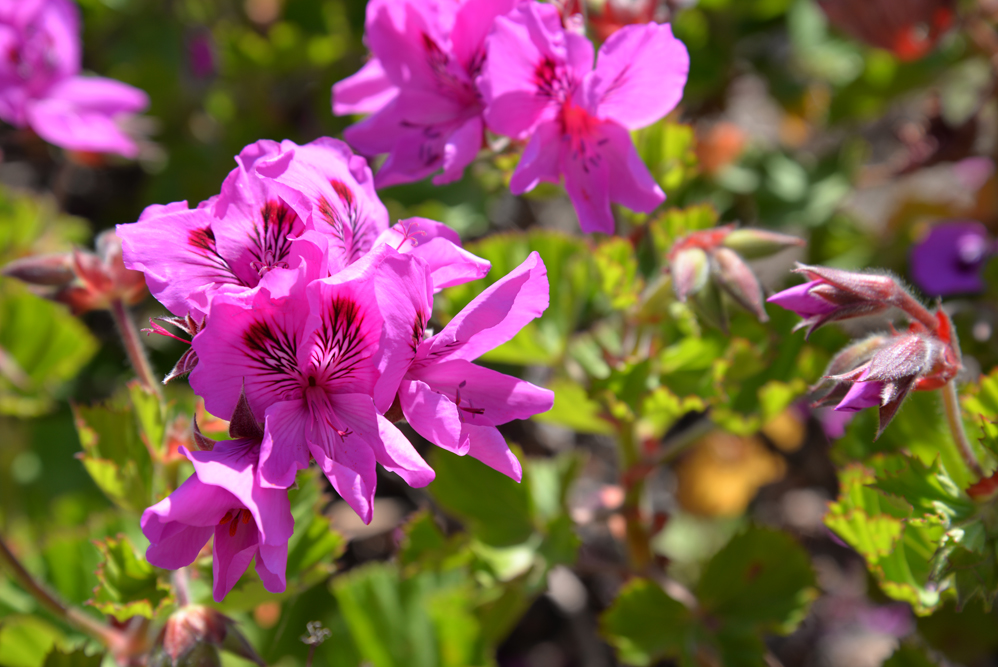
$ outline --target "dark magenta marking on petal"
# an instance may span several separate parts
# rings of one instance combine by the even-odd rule
[[[319,196],[319,213],[332,229],[332,234],[344,257],[348,263],[353,262],[365,253],[373,245],[374,233],[374,225],[361,208],[353,191],[342,181],[331,179],[330,183],[339,198],[343,211],[342,215],[325,196]]]
[[[250,266],[262,276],[273,268],[290,268],[286,259],[290,253],[292,244],[289,238],[298,219],[296,214],[282,201],[270,200],[264,204],[260,211],[260,219],[252,228],[250,252],[254,258]]]
[[[314,333],[316,348],[313,352],[310,362],[310,377],[317,377],[319,383],[324,383],[351,378],[362,360],[368,356],[369,341],[365,340],[362,331],[364,316],[359,305],[351,299],[337,296],[330,300],[323,313],[321,326]]]
[[[275,325],[259,319],[250,325],[242,336],[247,349],[247,355],[256,369],[260,371],[261,380],[274,390],[284,394],[283,401],[293,398],[301,388],[301,372],[298,366],[297,355],[297,341]]]

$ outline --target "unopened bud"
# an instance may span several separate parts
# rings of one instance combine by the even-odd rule
[[[215,667],[222,664],[217,651],[223,649],[260,665],[264,663],[237,629],[233,620],[214,610],[198,605],[191,605],[180,608],[170,616],[159,638],[150,663],[154,667]]]
[[[724,333],[728,333],[728,315],[723,302],[721,291],[713,280],[708,280],[703,289],[690,297],[690,302],[699,316],[711,325],[716,327]]]
[[[673,285],[677,298],[681,301],[685,302],[688,296],[698,293],[703,289],[709,279],[710,271],[710,263],[706,252],[702,248],[692,247],[677,251],[670,260],[670,268],[673,279]]]
[[[71,282],[75,276],[69,256],[65,254],[50,254],[27,257],[11,262],[4,266],[2,274],[19,280],[28,284],[42,286],[62,286]]]
[[[729,248],[745,259],[754,259],[767,257],[787,248],[804,246],[806,242],[802,239],[796,237],[760,229],[740,228],[732,231],[727,235],[722,243],[724,247]]]
[[[713,258],[717,266],[716,278],[719,285],[740,305],[756,315],[761,322],[769,321],[763,305],[762,289],[757,278],[745,262],[732,250],[726,247],[716,248],[713,254]]]

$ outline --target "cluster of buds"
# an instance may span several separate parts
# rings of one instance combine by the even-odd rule
[[[143,273],[126,269],[122,259],[122,246],[113,229],[99,234],[95,243],[95,252],[78,249],[65,253],[30,256],[10,262],[3,268],[2,273],[38,288],[42,295],[67,305],[76,316],[94,310],[111,309],[113,303],[120,301],[127,305],[135,305],[147,295]]]
[[[219,650],[224,650],[261,666],[265,664],[246,639],[236,628],[233,620],[215,610],[199,605],[188,605],[180,608],[170,616],[158,638],[149,663],[150,667],[211,667],[221,665]]]
[[[930,52],[939,40],[955,22],[955,0],[819,0],[820,5],[834,26],[870,45],[890,51],[899,58],[906,61],[917,60]]]
[[[764,258],[790,247],[804,245],[804,240],[795,237],[757,229],[736,229],[733,224],[694,232],[676,241],[667,256],[676,297],[683,302],[689,301],[703,318],[727,331],[727,316],[726,297],[755,315],[763,322],[768,320],[763,301],[763,291],[758,279],[745,260]]]
[[[807,282],[774,295],[768,300],[804,318],[797,328],[808,328],[808,334],[826,323],[874,315],[886,314],[893,309],[899,309],[909,321],[908,330],[873,335],[849,345],[833,358],[821,382],[812,389],[816,407],[834,403],[838,412],[855,412],[872,406],[879,409],[878,437],[893,418],[903,401],[911,391],[939,389],[952,380],[961,368],[960,354],[950,318],[939,308],[932,314],[889,275],[867,274],[798,264],[796,271],[808,278]]]

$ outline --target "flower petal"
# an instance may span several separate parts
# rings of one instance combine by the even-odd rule
[[[407,379],[402,382],[399,393],[401,407],[407,421],[418,433],[432,443],[456,454],[463,455],[467,453],[467,441],[462,443],[461,436],[462,424],[457,406],[451,398],[433,390],[430,386],[421,380]]]
[[[266,412],[264,438],[261,446],[259,467],[260,483],[264,488],[285,489],[292,485],[297,471],[308,467],[309,457],[307,438],[311,424],[309,412],[302,399],[276,403],[268,408]]]
[[[382,109],[397,95],[398,89],[388,78],[379,60],[375,57],[371,59],[355,74],[334,84],[332,91],[332,107],[334,115],[361,114],[374,113]]]
[[[507,444],[504,438],[494,426],[481,426],[465,424],[462,433],[462,438],[468,441],[469,445],[468,454],[494,469],[504,474],[518,482],[522,481],[522,466]]]
[[[629,133],[622,127],[613,122],[601,123],[600,132],[607,141],[601,148],[601,153],[608,164],[609,172],[612,176],[609,180],[609,192],[610,200],[637,212],[650,213],[665,200],[666,196],[637,152]]]
[[[377,439],[373,438],[368,439],[377,460],[386,470],[397,474],[412,488],[423,488],[435,479],[435,473],[396,426],[381,415],[378,415],[379,434]]]
[[[239,580],[257,553],[259,542],[259,532],[252,522],[243,524],[240,517],[236,516],[228,522],[216,526],[214,533],[213,560],[213,599],[220,603]]]
[[[511,178],[510,191],[517,195],[530,191],[541,182],[559,183],[561,175],[560,170],[560,155],[562,139],[560,124],[556,121],[549,121],[539,124],[530,139]]]
[[[456,181],[463,177],[465,168],[473,162],[483,144],[484,136],[484,128],[481,116],[475,115],[457,128],[447,139],[444,145],[443,168],[443,173],[434,177],[433,181],[434,185],[442,185]]]

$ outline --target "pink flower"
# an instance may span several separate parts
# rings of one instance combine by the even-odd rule
[[[79,76],[81,61],[78,10],[69,0],[0,0],[0,69],[0,119],[19,127],[29,126],[46,141],[73,150],[117,153],[129,157],[137,155],[138,149],[133,140],[122,131],[117,122],[120,116],[138,112],[148,106],[148,96],[142,91],[112,79]]]
[[[293,483],[296,471],[308,466],[311,454],[338,492],[366,523],[371,519],[376,479],[375,462],[398,474],[411,486],[425,486],[435,475],[402,434],[374,405],[390,401],[415,353],[415,333],[429,314],[430,285],[423,262],[383,245],[331,278],[314,279],[307,260],[296,270],[275,270],[265,275],[255,290],[239,293],[219,292],[214,299],[204,328],[192,342],[200,361],[189,378],[194,391],[204,397],[206,408],[214,414],[229,414],[243,389],[255,415],[265,423],[260,459],[261,485],[285,489]]]
[[[542,314],[549,302],[547,273],[539,254],[534,251],[520,266],[485,290],[452,319],[439,333],[419,344],[415,357],[399,388],[400,405],[409,424],[431,442],[460,455],[469,454],[517,481],[522,477],[521,466],[495,426],[516,419],[524,419],[550,409],[553,404],[553,393],[527,382],[471,363],[475,358],[509,340],[529,322]]]
[[[238,290],[256,287],[263,275],[276,268],[295,268],[305,253],[317,251],[313,244],[297,244],[293,240],[310,228],[327,237],[328,263],[334,271],[356,260],[371,248],[375,239],[388,225],[388,212],[374,193],[372,176],[363,159],[355,156],[344,143],[324,137],[305,146],[263,140],[247,146],[236,158],[238,167],[227,176],[219,194],[190,211],[184,202],[148,208],[138,222],[116,227],[123,242],[126,267],[144,272],[152,295],[180,318],[192,312],[206,313],[208,299],[226,285]]]
[[[669,113],[680,100],[690,64],[685,46],[673,37],[670,26],[652,23],[624,27],[604,42],[593,70],[593,46],[585,37],[563,29],[555,6],[530,2],[497,19],[487,47],[488,54],[479,83],[486,106],[484,114],[489,128],[497,133],[529,140],[510,183],[515,195],[531,190],[541,181],[557,183],[564,176],[566,190],[576,208],[583,231],[612,233],[615,226],[609,203],[616,202],[643,213],[651,211],[666,198],[637,154],[628,132],[649,125]]]
[[[366,38],[374,58],[355,75],[336,84],[333,89],[333,111],[337,114],[374,112],[372,116],[348,128],[343,136],[363,154],[389,153],[376,178],[379,187],[419,180],[443,168],[433,181],[441,185],[459,179],[483,145],[482,103],[475,82],[485,59],[484,41],[496,17],[509,11],[519,0],[468,0],[460,5],[454,0],[373,0],[367,5]]]
[[[491,263],[463,249],[458,234],[442,223],[424,218],[408,218],[382,233],[375,242],[375,246],[386,244],[403,253],[411,253],[426,262],[434,294],[442,289],[462,284],[484,277],[491,268]]]
[[[285,573],[289,539],[292,535],[294,522],[291,514],[287,490],[261,487],[258,464],[262,432],[255,436],[216,443],[210,451],[189,451],[182,446],[179,451],[193,463],[196,471],[171,495],[145,511],[141,520],[142,531],[150,541],[146,556],[149,562],[158,567],[177,569],[191,564],[207,541],[213,536],[214,599],[220,602],[237,582],[251,561],[255,559],[257,572],[268,592],[283,592],[286,585]]]

